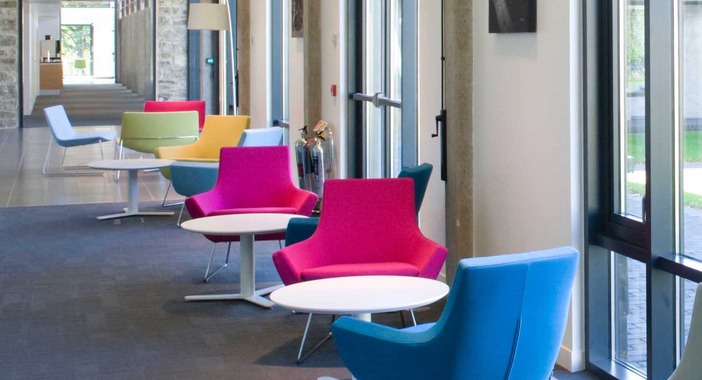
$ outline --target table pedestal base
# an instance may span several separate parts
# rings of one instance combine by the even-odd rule
[[[283,286],[282,284],[271,287],[257,290],[252,295],[234,294],[221,294],[199,295],[195,295],[185,296],[185,301],[214,301],[237,300],[244,300],[263,307],[270,308],[276,304],[261,296],[268,294],[277,289]]]
[[[120,218],[126,217],[137,216],[165,216],[174,215],[174,212],[148,212],[138,211],[132,212],[127,211],[119,213],[111,214],[97,217],[98,220],[104,220]]]

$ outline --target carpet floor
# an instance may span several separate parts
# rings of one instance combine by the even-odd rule
[[[175,225],[176,217],[137,217],[98,222],[95,216],[116,212],[123,204],[94,204],[0,209],[0,375],[5,379],[312,379],[325,375],[347,380],[350,376],[339,357],[332,339],[301,365],[294,364],[307,315],[292,313],[279,307],[266,309],[241,301],[185,303],[184,295],[238,291],[238,243],[234,244],[231,265],[206,284],[201,281],[212,244],[201,236],[180,229]],[[278,242],[256,242],[256,274],[258,287],[270,286],[281,282],[271,260],[271,253],[278,249]],[[328,330],[330,317],[321,316],[313,319],[308,345],[323,337]],[[444,304],[437,304],[417,311],[419,322],[435,321]],[[398,326],[401,320],[397,313],[373,316],[377,322]],[[143,210],[160,208],[157,203],[148,203]],[[223,258],[226,245],[220,244],[218,257]]]

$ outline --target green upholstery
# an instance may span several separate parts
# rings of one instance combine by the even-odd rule
[[[183,112],[127,112],[123,113],[121,133],[116,142],[121,146],[139,152],[153,154],[158,147],[184,145],[193,143],[199,138],[198,115],[197,111],[187,111]]]

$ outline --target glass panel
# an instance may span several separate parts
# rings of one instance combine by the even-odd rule
[[[647,364],[647,336],[646,330],[647,326],[646,309],[646,268],[645,264],[618,254],[613,253],[613,295],[612,299],[614,304],[612,308],[613,314],[613,358],[622,364],[645,375]]]
[[[615,211],[623,215],[637,219],[643,219],[643,212],[642,201],[645,194],[646,173],[645,168],[646,161],[645,134],[645,59],[646,55],[645,39],[644,7],[640,0],[631,0],[619,3],[617,29],[619,37],[618,50],[615,54],[619,62],[615,77],[618,78],[618,93],[614,96],[619,101],[617,126],[618,130],[618,142],[615,146],[616,168],[615,172],[619,178],[616,192],[619,196]]]
[[[402,82],[402,0],[388,0],[389,7],[388,34],[389,46],[388,63],[387,67],[389,80],[387,92],[387,97],[394,100],[401,100]],[[389,139],[390,143],[390,155],[389,159],[390,167],[388,175],[393,177],[397,175],[402,168],[402,140],[401,109],[391,107],[387,108],[389,123],[388,129],[390,133]]]
[[[702,240],[699,233],[702,223],[702,76],[699,69],[702,62],[702,6],[696,2],[683,1],[680,10],[680,58],[681,72],[679,82],[680,86],[682,114],[679,131],[681,142],[680,150],[681,174],[681,186],[682,192],[681,213],[683,226],[682,231],[682,253],[702,260]]]
[[[692,313],[698,284],[688,280],[681,280],[681,295],[680,312],[681,324],[680,333],[681,337],[680,342],[680,352],[682,353],[686,344],[689,333]]]
[[[385,32],[385,0],[365,0],[364,5],[364,79],[364,93],[373,94],[384,91],[386,78],[385,73]],[[377,108],[367,101],[364,106],[365,118],[364,135],[366,154],[366,178],[380,178],[384,176],[383,165],[385,158],[384,113],[382,108]]]

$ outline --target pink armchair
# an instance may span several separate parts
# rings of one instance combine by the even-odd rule
[[[198,120],[199,130],[202,131],[204,126],[206,111],[206,102],[203,100],[187,100],[185,101],[146,101],[144,105],[144,112],[164,112],[187,111],[198,111]]]
[[[265,147],[225,147],[221,149],[219,174],[215,186],[209,191],[186,198],[185,205],[192,219],[208,216],[248,213],[285,213],[310,216],[318,196],[311,192],[300,189],[293,184],[291,177],[288,146],[267,146]],[[239,236],[216,236],[204,235],[213,242],[229,242],[229,249],[232,242],[239,240]],[[285,238],[284,232],[275,234],[257,235],[256,240],[281,240]],[[205,282],[222,268],[209,275],[209,270],[214,252],[214,246],[205,276]],[[229,250],[228,249],[224,266],[228,264]]]
[[[282,249],[273,254],[273,261],[283,282],[287,285],[303,281],[334,277],[364,275],[395,275],[416,276],[435,279],[438,275],[447,255],[447,249],[423,236],[417,225],[414,201],[414,185],[412,179],[406,178],[390,179],[361,179],[329,180],[325,182],[323,205],[318,228],[310,238]]]

